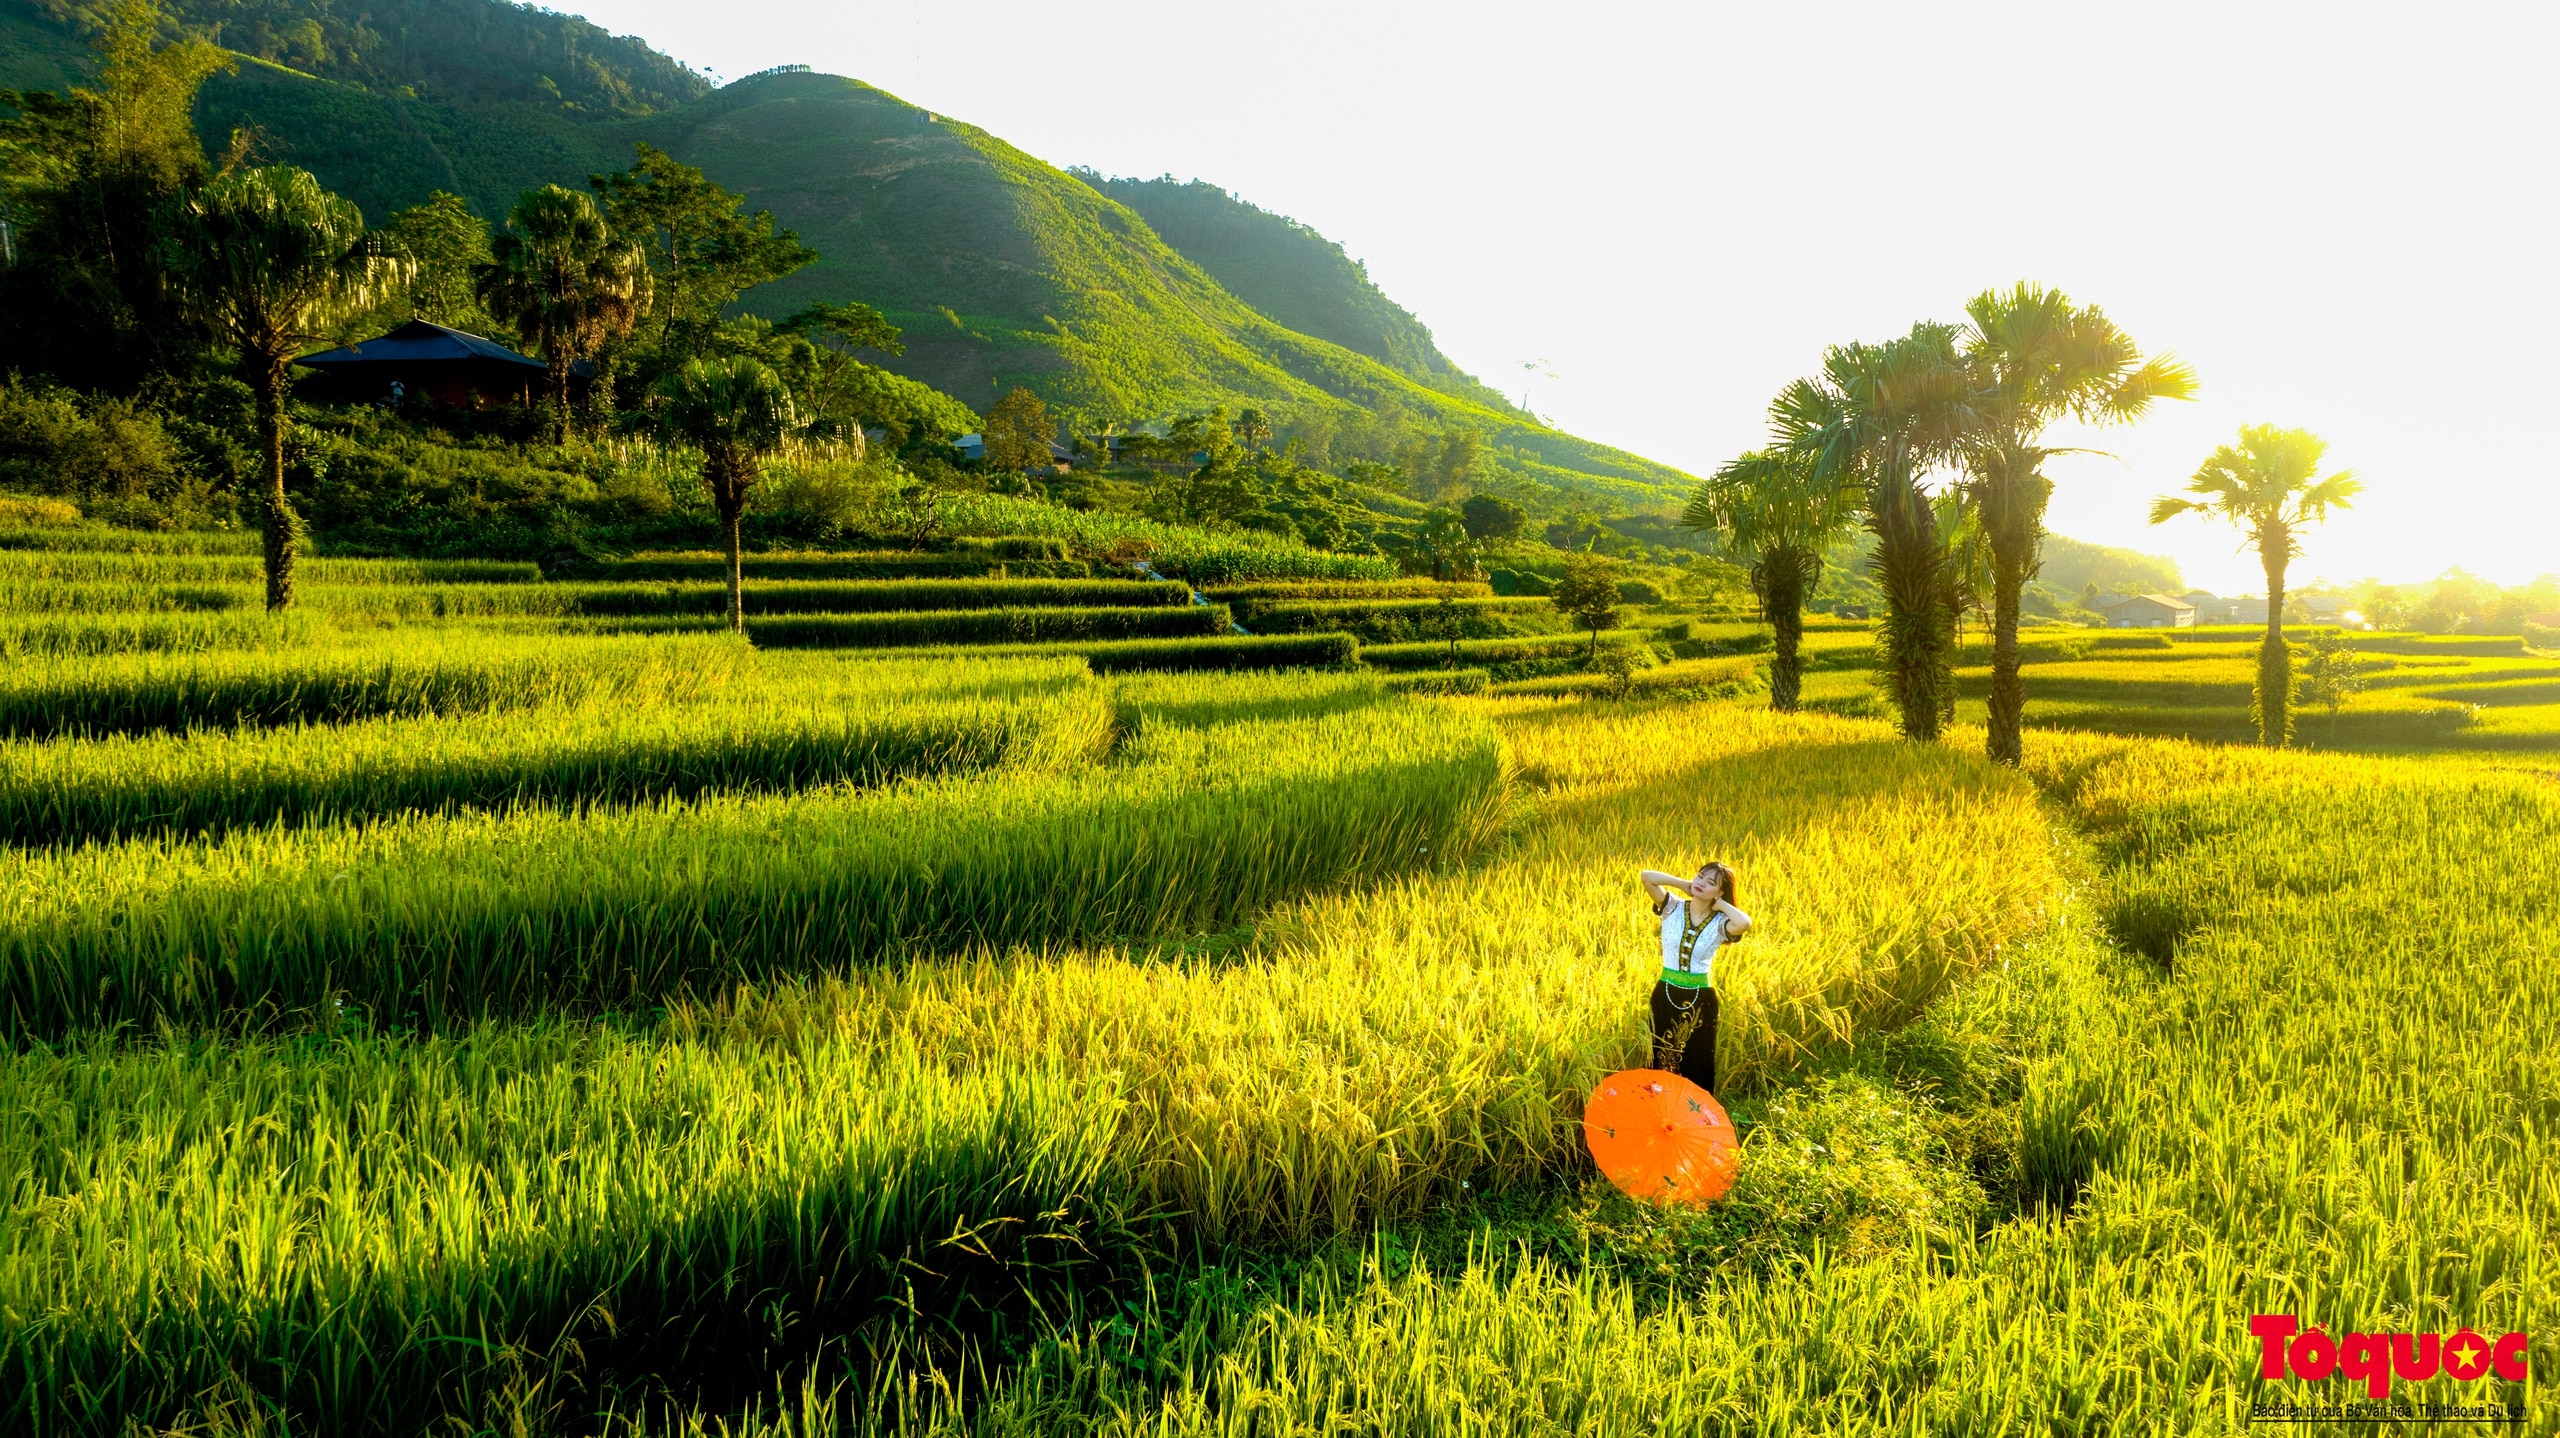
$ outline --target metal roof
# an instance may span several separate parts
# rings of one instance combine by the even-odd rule
[[[536,371],[544,370],[542,363],[486,338],[415,319],[374,339],[301,357],[295,363],[317,367],[385,363],[413,363],[433,361],[481,360],[524,366]]]

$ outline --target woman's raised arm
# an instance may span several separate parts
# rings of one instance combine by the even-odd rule
[[[1644,868],[1640,873],[1640,880],[1654,909],[1658,913],[1664,908],[1666,901],[1666,890],[1673,888],[1685,888],[1688,881],[1682,876]]]

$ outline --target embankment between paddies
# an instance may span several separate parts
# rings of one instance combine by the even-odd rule
[[[1225,635],[1167,639],[1109,640],[1060,640],[1037,644],[934,648],[916,652],[927,654],[1004,656],[1069,655],[1083,658],[1096,674],[1277,669],[1282,668],[1337,668],[1354,664],[1361,650],[1355,638],[1345,633],[1283,636]]]
[[[1586,671],[1510,681],[1495,687],[1493,692],[1509,696],[1580,697],[1731,697],[1760,687],[1761,661],[1752,655],[1676,661],[1649,668],[1632,669],[1622,678],[1605,670]]]
[[[831,785],[876,786],[898,779],[1005,767],[1020,774],[1054,773],[1103,758],[1112,743],[1112,700],[1075,659],[846,663],[825,656],[758,656],[753,680],[684,704],[636,704],[626,697],[470,715],[50,741],[0,740],[0,842],[25,847],[326,823],[355,823],[451,810],[615,806],[730,792],[789,793]]]
[[[639,706],[684,702],[720,690],[755,660],[748,647],[722,635],[599,638],[415,631],[384,637],[380,644],[298,652],[224,651],[181,653],[144,652],[32,662],[0,670],[0,734],[23,738],[178,732],[202,728],[345,722],[380,717],[466,714],[584,702],[613,702]]]
[[[1445,596],[1455,599],[1488,598],[1494,596],[1490,585],[1481,582],[1441,581],[1426,579],[1397,579],[1393,580],[1311,580],[1214,584],[1205,586],[1200,591],[1213,601],[1229,603],[1242,613],[1257,604],[1341,600],[1434,599]]]
[[[1127,580],[931,579],[902,581],[756,581],[741,588],[742,607],[748,616],[1071,608],[1076,607],[1129,609],[1189,605],[1192,592],[1181,583]],[[722,615],[727,611],[726,585],[685,583],[560,586],[573,603],[569,612],[581,615]]]
[[[1591,633],[1480,639],[1365,645],[1360,652],[1360,662],[1369,667],[1392,670],[1428,669],[1449,666],[1486,668],[1497,683],[1583,670],[1591,666],[1598,656],[1614,649],[1639,668],[1656,662],[1643,630],[1603,630],[1594,638]]]
[[[223,584],[260,587],[262,603],[263,559],[256,555],[173,554],[148,552],[56,551],[0,548],[0,595],[14,595],[22,584],[107,583],[124,585]],[[305,556],[294,566],[297,584],[385,586],[533,583],[543,578],[540,566],[532,562],[477,559],[342,559]]]
[[[320,1012],[344,1000],[398,1023],[450,1024],[484,1016],[658,1003],[677,995],[921,952],[961,953],[1220,929],[1294,895],[1460,861],[1490,836],[1502,805],[1501,757],[1490,725],[1399,702],[1301,720],[1142,732],[1110,767],[1062,775],[940,779],[860,793],[701,800],[633,811],[420,817],[353,829],[242,831],[218,841],[140,842],[65,852],[0,855],[0,881],[21,898],[15,922],[0,938],[0,1017],[17,1036],[55,1034],[98,1023],[210,1022]]]
[[[747,634],[759,647],[880,648],[1102,640],[1158,639],[1227,635],[1232,626],[1224,605],[1187,605],[1182,607],[1001,609],[912,613],[772,615],[748,619]]]

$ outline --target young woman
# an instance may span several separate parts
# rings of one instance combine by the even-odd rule
[[[1720,861],[1708,861],[1691,880],[1648,869],[1639,876],[1660,920],[1663,969],[1652,996],[1650,1011],[1656,1067],[1681,1074],[1712,1094],[1716,1091],[1717,1027],[1718,1000],[1712,977],[1712,961],[1719,948],[1742,938],[1752,926],[1751,918],[1737,907],[1735,870]]]

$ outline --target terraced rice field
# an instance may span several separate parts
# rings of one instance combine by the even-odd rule
[[[2238,1431],[2265,1400],[2342,1398],[2344,1386],[2263,1380],[2249,1315],[2292,1312],[2333,1332],[2532,1333],[2531,1379],[2402,1379],[2395,1396],[2491,1403],[2545,1432],[2560,1074],[2548,1060],[2560,790],[2534,775],[2449,759],[2288,754],[2039,729],[2022,772],[1982,762],[1978,735],[1914,747],[1871,718],[1768,712],[1748,624],[1658,622],[1602,635],[1513,636],[1365,647],[1349,632],[780,647],[771,633],[591,632],[687,612],[587,613],[560,594],[693,592],[687,565],[560,583],[422,571],[329,581],[386,598],[297,614],[149,609],[186,548],[27,550],[29,586],[124,588],[136,605],[0,614],[0,837],[11,919],[0,931],[0,1427],[30,1433],[1537,1433]],[[1732,861],[1757,931],[1720,957],[1725,1093],[1746,1139],[1736,1192],[1698,1215],[1645,1209],[1590,1172],[1575,1120],[1598,1076],[1643,1061],[1652,925],[1634,870]],[[762,614],[767,623],[1041,612],[1243,613],[1243,603],[1428,602],[1355,574],[1203,603],[1137,579],[996,576],[992,545],[977,572],[889,578],[785,561],[749,585],[843,607]],[[2151,682],[2214,723],[2228,658],[2207,645],[2073,654],[2059,644],[2029,670],[2064,705]],[[2545,704],[2533,656],[2404,643],[2390,656],[2415,700],[2486,690]],[[1854,679],[1862,632],[1821,628],[1813,680]],[[441,595],[514,589],[518,607],[456,616]]]

